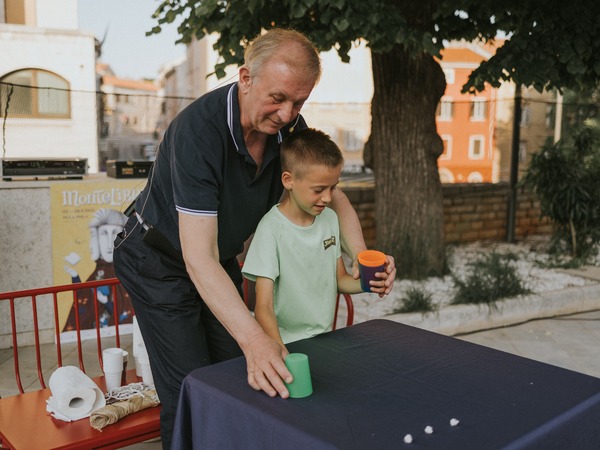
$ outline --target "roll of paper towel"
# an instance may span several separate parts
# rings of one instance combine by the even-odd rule
[[[64,366],[56,370],[51,376],[49,381],[49,385],[52,395],[47,401],[47,411],[57,418],[68,422],[78,420],[90,416],[93,411],[106,405],[106,401],[103,393],[93,380],[77,367],[73,366]]]

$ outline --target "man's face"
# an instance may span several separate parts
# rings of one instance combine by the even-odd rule
[[[240,74],[242,98],[241,102],[241,120],[244,131],[256,131],[271,135],[276,134],[283,126],[292,121],[297,117],[304,103],[308,98],[316,82],[301,71],[295,71],[284,63],[275,60],[268,63],[262,70],[259,75],[255,76],[246,71]]]
[[[113,244],[117,234],[121,231],[123,227],[115,225],[102,225],[98,227],[98,239],[100,254],[101,259],[109,263],[113,263]]]

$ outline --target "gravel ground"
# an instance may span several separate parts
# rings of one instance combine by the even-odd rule
[[[497,242],[477,242],[455,246],[449,246],[448,251],[448,261],[451,272],[463,280],[469,269],[468,263],[478,260],[483,254],[495,251],[502,254],[512,253],[519,258],[515,262],[518,272],[526,287],[534,293],[540,293],[589,284],[595,282],[586,278],[570,275],[555,269],[546,268],[542,265],[548,262],[549,258],[547,251],[549,238],[544,236],[528,238],[520,242],[512,244]],[[408,280],[397,280],[392,293],[383,299],[371,294],[358,294],[352,296],[355,308],[355,323],[392,314],[397,309],[401,307],[407,291],[411,288],[420,288],[432,294],[432,304],[439,309],[450,304],[456,292],[456,288],[450,275],[442,277],[433,277],[418,281]],[[600,266],[600,252],[596,259],[595,264]]]

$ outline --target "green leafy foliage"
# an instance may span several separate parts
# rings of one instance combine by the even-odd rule
[[[463,90],[474,92],[484,89],[486,82],[498,87],[501,82],[511,80],[537,89],[587,86],[600,78],[600,60],[596,57],[600,52],[600,1],[588,0],[566,3],[561,0],[510,0],[503,2],[487,0],[468,0],[429,2],[399,2],[388,0],[235,0],[162,0],[153,16],[159,24],[146,34],[160,33],[161,24],[182,20],[179,30],[181,38],[178,42],[190,42],[193,37],[200,38],[209,33],[221,34],[215,48],[223,58],[216,71],[224,75],[224,68],[230,64],[240,65],[243,60],[243,46],[264,29],[275,27],[292,27],[305,33],[323,50],[336,49],[343,61],[348,61],[348,51],[357,39],[364,39],[375,53],[388,53],[394,46],[401,45],[415,53],[424,52],[439,57],[445,40],[492,40],[500,33],[508,37],[506,43],[487,61],[474,71]]]
[[[492,42],[500,33],[508,38],[495,54],[473,72],[462,90],[472,92],[482,90],[488,82],[495,87],[506,81],[537,88],[577,88],[590,85],[600,78],[600,3],[596,0],[580,0],[566,3],[561,0],[446,0],[434,1],[360,0],[161,0],[154,15],[159,25],[148,33],[158,33],[162,24],[179,21],[180,42],[187,43],[211,33],[219,34],[214,49],[222,56],[214,70],[218,77],[225,76],[225,66],[242,64],[245,45],[264,30],[276,27],[291,27],[304,33],[323,51],[335,49],[343,62],[349,62],[349,50],[361,39],[371,49],[374,86],[372,132],[366,146],[366,154],[372,154],[373,167],[381,192],[391,192],[398,184],[398,179],[423,180],[411,190],[404,187],[398,195],[382,195],[376,204],[376,219],[379,225],[394,224],[386,228],[379,226],[377,238],[381,243],[380,249],[397,257],[400,276],[422,276],[431,272],[441,272],[445,262],[440,257],[444,251],[441,189],[437,175],[438,137],[435,128],[435,109],[444,90],[443,74],[435,57],[439,58],[445,42],[453,40]],[[422,215],[426,215],[428,233],[423,233]]]
[[[455,275],[452,276],[457,290],[451,304],[479,304],[483,303],[493,305],[498,299],[527,294],[531,292],[520,278],[515,262],[518,257],[512,253],[502,254],[495,251],[467,264],[469,271],[464,280]]]
[[[600,77],[600,67],[597,56],[600,46],[598,28],[597,24],[600,19],[600,3],[591,1],[564,2],[560,1],[528,1],[514,7],[508,4],[505,16],[498,16],[498,24],[502,30],[510,33],[509,39],[504,46],[497,51],[495,56],[482,64],[474,71],[464,89],[466,91],[481,90],[486,81],[497,87],[501,81],[511,81],[533,87],[540,92],[544,89],[567,87],[577,89],[595,84]]]
[[[539,198],[543,215],[549,217],[555,225],[553,249],[555,253],[564,250],[569,251],[572,257],[584,260],[593,253],[600,242],[600,131],[589,124],[576,127],[571,137],[554,144],[547,142],[538,153],[534,154],[522,183],[530,186]]]
[[[436,310],[436,308],[432,303],[432,294],[423,288],[415,287],[410,287],[402,298],[402,306],[394,310],[393,313],[429,312]]]

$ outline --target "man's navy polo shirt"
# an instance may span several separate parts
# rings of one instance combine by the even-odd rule
[[[276,135],[268,136],[261,173],[256,173],[257,167],[244,142],[240,120],[237,84],[231,84],[207,93],[195,101],[180,113],[167,128],[146,187],[136,203],[136,211],[147,221],[164,234],[176,249],[181,250],[178,226],[178,213],[218,217],[218,246],[221,260],[232,258],[242,251],[244,242],[255,230],[260,219],[280,198],[282,191],[279,145],[282,139],[289,134],[292,123],[288,124]],[[301,116],[294,129],[301,129],[307,127]]]

